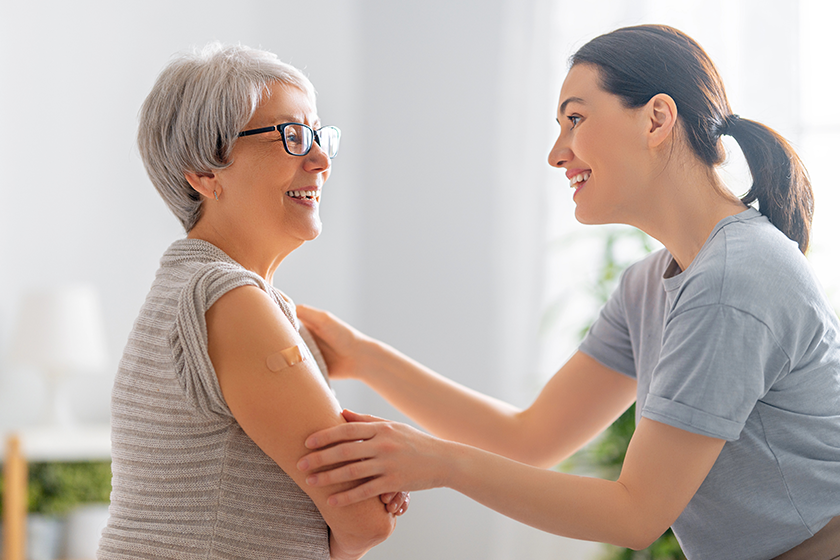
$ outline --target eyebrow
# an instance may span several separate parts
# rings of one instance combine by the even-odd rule
[[[585,104],[585,102],[582,98],[576,97],[570,97],[563,101],[560,106],[560,113],[565,115],[565,110],[568,104],[575,102]]]
[[[294,122],[298,123],[305,124],[305,117],[301,120],[297,117],[288,114],[284,114],[279,116],[274,119],[273,123],[281,123]],[[313,130],[319,129],[321,125],[321,120],[316,118],[312,123]]]

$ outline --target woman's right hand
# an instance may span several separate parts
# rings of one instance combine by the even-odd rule
[[[315,451],[301,458],[297,466],[299,470],[310,473],[305,480],[309,486],[324,487],[339,483],[355,482],[359,485],[329,497],[328,503],[337,506],[345,506],[382,494],[435,488],[445,485],[446,473],[452,469],[445,463],[452,458],[452,449],[445,448],[458,445],[431,436],[404,424],[346,410],[341,412],[348,423],[314,433],[305,442],[306,447]]]
[[[328,312],[301,304],[296,307],[298,317],[315,338],[319,348],[327,364],[329,375],[331,379],[359,378],[362,345],[372,340],[368,337]]]

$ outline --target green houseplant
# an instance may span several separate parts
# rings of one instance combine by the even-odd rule
[[[65,515],[78,505],[86,503],[106,503],[110,500],[111,482],[110,461],[93,461],[91,462],[66,462],[30,463],[28,471],[28,512],[56,516]],[[0,496],[2,496],[3,486],[2,474],[0,474]],[[0,514],[2,514],[2,501],[0,501]]]
[[[656,248],[655,242],[648,236],[636,228],[611,227],[600,229],[596,235],[602,237],[603,250],[598,265],[595,280],[590,286],[591,294],[599,305],[603,305],[615,288],[622,272],[626,267]],[[561,468],[571,470],[587,470],[605,478],[616,479],[620,472],[629,442],[635,429],[635,405],[633,405],[597,439],[568,460]],[[685,556],[670,528],[666,533],[646,549],[640,551],[608,546],[602,560],[686,560]],[[580,333],[581,340],[595,318],[590,318]],[[557,306],[549,306],[549,313],[558,314]]]

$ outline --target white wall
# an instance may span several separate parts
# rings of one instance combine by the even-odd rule
[[[502,140],[500,123],[527,122],[554,102],[554,93],[534,94],[520,105],[515,101],[526,81],[539,82],[542,77],[529,66],[532,29],[540,26],[533,7],[548,5],[542,1],[489,0],[402,2],[371,0],[192,2],[153,1],[126,3],[84,0],[40,3],[6,2],[0,9],[0,257],[0,344],[7,345],[19,298],[28,288],[56,283],[92,282],[102,293],[113,370],[164,249],[183,233],[146,178],[134,142],[137,110],[159,71],[174,52],[215,39],[266,48],[306,71],[319,91],[319,116],[343,129],[343,147],[322,199],[323,235],[287,259],[274,282],[298,301],[324,306],[454,379],[521,404],[533,395],[506,372],[518,366],[526,377],[534,370],[533,334],[539,298],[542,184],[538,180],[545,153],[516,150]],[[370,554],[369,558],[497,558],[536,557],[540,549],[554,550],[550,558],[582,557],[556,539],[519,526],[448,490],[419,492],[393,538]],[[37,418],[43,405],[37,394],[38,380],[2,365],[0,371],[0,430]],[[106,418],[110,379],[78,380],[75,395],[78,415],[89,420]],[[337,390],[344,406],[391,417],[400,417],[380,399],[354,383],[342,383]]]
[[[313,40],[312,27],[313,9],[300,8],[296,1],[274,9],[267,18],[258,2],[241,2],[242,9],[231,12],[228,2],[207,2],[177,5],[170,2],[114,3],[90,1],[16,4],[4,7],[0,22],[0,61],[2,72],[0,95],[0,166],[4,171],[0,179],[0,258],[6,273],[0,276],[0,341],[7,343],[19,296],[32,287],[57,283],[93,282],[103,298],[113,370],[164,249],[184,233],[147,180],[135,146],[136,112],[158,73],[174,52],[215,40],[266,47],[307,71],[322,92],[321,111],[326,119],[339,119],[342,114],[352,114],[352,90],[353,47],[352,4],[335,1],[316,26],[332,39],[328,42]],[[326,235],[323,245],[336,256],[331,274],[341,281],[348,275],[343,236]],[[348,181],[338,169],[334,181],[337,205],[350,197],[340,187]],[[103,413],[99,394],[80,412]],[[348,293],[339,291],[324,303],[349,300]],[[338,215],[337,226],[348,219]]]

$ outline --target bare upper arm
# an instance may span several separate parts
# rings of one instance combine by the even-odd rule
[[[309,451],[304,447],[305,438],[315,431],[342,423],[341,410],[316,365],[308,360],[278,371],[271,371],[265,362],[269,356],[303,342],[280,309],[265,292],[254,286],[244,286],[227,292],[206,313],[209,353],[226,403],[245,433],[294,480],[311,498],[332,530],[362,536],[368,533],[380,535],[393,529],[393,519],[378,499],[372,499],[343,509],[328,505],[327,497],[339,490],[338,485],[331,488],[314,488],[305,484],[305,474],[296,468],[296,462]]]
[[[518,414],[524,427],[519,431],[524,435],[523,444],[531,450],[527,463],[546,467],[554,465],[571,455],[615,421],[636,399],[636,381],[605,366],[578,350],[548,382],[532,405]]]
[[[709,473],[725,444],[725,440],[697,434],[643,417],[639,423],[630,442],[618,482],[624,486],[637,514],[634,519],[643,524],[636,532],[642,537],[637,547],[642,549],[662,534],[680,515]]]

